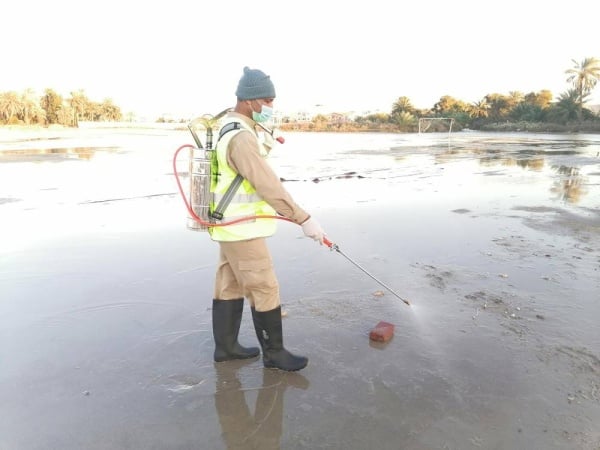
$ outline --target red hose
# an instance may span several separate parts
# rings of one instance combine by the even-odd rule
[[[194,145],[186,144],[179,147],[176,151],[173,158],[173,169],[178,188],[187,210],[192,218],[203,226],[208,227],[216,227],[227,226],[242,222],[258,219],[276,219],[296,223],[292,220],[283,216],[273,215],[261,215],[249,216],[225,222],[215,223],[204,221],[195,213],[188,202],[180,181],[179,178],[176,165],[178,153],[185,148],[194,148]]]

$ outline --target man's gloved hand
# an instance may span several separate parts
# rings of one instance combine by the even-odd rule
[[[266,132],[263,132],[263,145],[268,149],[266,150],[271,150],[275,145],[275,141],[273,137],[270,133]]]
[[[320,224],[313,218],[311,217],[301,224],[303,231],[304,235],[311,238],[316,241],[323,245],[324,235],[325,237],[325,233]]]

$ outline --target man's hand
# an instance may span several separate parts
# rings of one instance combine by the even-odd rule
[[[323,245],[324,235],[325,237],[325,233],[320,224],[313,218],[311,217],[301,224],[303,231],[304,235],[311,238],[316,241]]]
[[[274,147],[275,143],[273,136],[269,133],[265,131],[263,133],[263,145],[269,150],[270,150]]]

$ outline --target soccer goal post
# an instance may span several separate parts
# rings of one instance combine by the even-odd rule
[[[418,119],[418,130],[419,134],[429,132],[447,132],[450,134],[452,131],[452,127],[454,122],[454,118],[441,117],[429,118],[423,117]]]

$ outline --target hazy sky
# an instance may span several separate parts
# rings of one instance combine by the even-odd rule
[[[473,0],[396,2],[388,0],[351,1],[347,0],[260,1],[236,0],[155,1],[109,0],[91,2],[25,0],[8,2],[2,8],[2,49],[0,53],[0,92],[32,88],[39,94],[49,87],[66,96],[82,88],[90,100],[99,101],[110,97],[123,111],[152,116],[164,113],[186,116],[215,113],[235,103],[234,91],[245,65],[268,72],[275,84],[277,93],[275,108],[283,112],[322,106],[323,110],[353,111],[380,110],[387,113],[399,96],[407,96],[417,108],[430,108],[445,94],[471,103],[482,99],[486,94],[551,90],[555,97],[569,88],[564,71],[587,57],[600,57],[600,40],[595,1],[573,0],[554,4],[528,0],[481,1]],[[592,103],[600,103],[600,86],[593,92]]]

